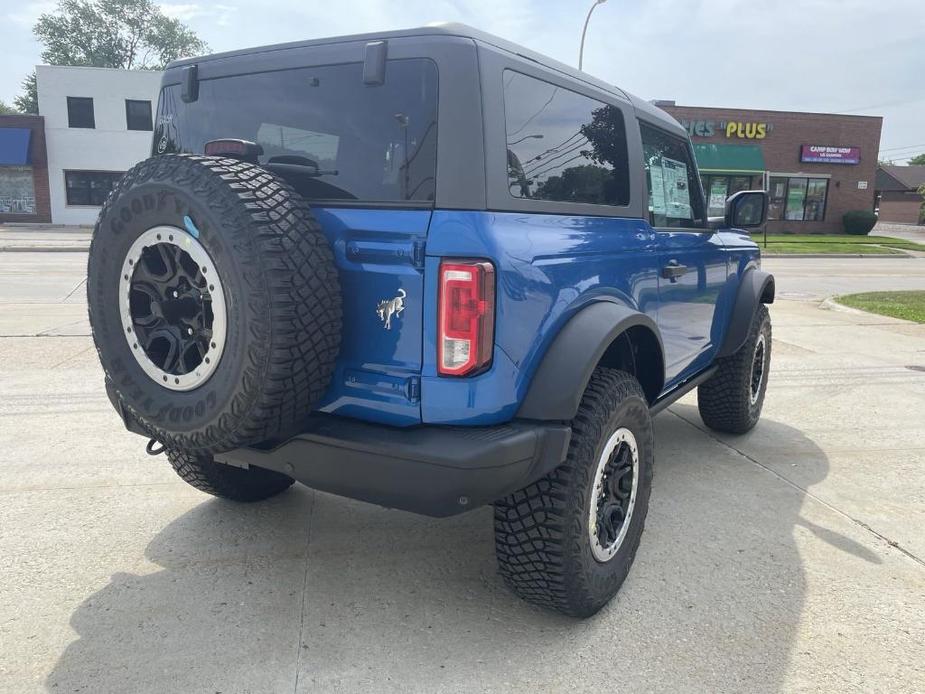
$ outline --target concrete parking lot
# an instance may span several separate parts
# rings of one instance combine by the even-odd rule
[[[508,594],[495,570],[489,508],[440,522],[297,488],[263,504],[242,506],[204,496],[177,479],[163,457],[147,457],[142,439],[125,432],[106,399],[84,312],[84,253],[0,253],[0,692],[619,691],[719,692],[860,691],[922,692],[925,681],[925,325],[820,307],[825,296],[851,289],[925,288],[925,259],[770,259],[764,264],[778,275],[772,371],[764,419],[752,433],[735,438],[704,430],[692,394],[657,418],[657,466],[649,519],[634,569],[617,599],[595,618],[581,623],[533,608]]]

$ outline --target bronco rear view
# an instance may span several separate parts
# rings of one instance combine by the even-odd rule
[[[93,237],[87,278],[90,318],[109,397],[128,429],[149,438],[148,452],[163,450],[180,477],[200,490],[235,501],[265,500],[298,481],[320,490],[431,516],[448,516],[493,503],[497,557],[502,577],[518,595],[531,602],[584,618],[595,613],[616,593],[629,571],[643,531],[653,475],[653,415],[696,387],[702,420],[713,429],[740,434],[759,419],[768,381],[774,284],[745,229],[763,224],[768,203],[764,191],[739,192],[727,201],[725,218],[706,218],[701,182],[686,131],[670,116],[628,93],[531,51],[459,24],[303,42],[179,61],[167,67],[159,100],[151,157],[127,172],[102,209]]]

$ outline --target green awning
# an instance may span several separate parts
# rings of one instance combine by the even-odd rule
[[[727,173],[762,174],[766,169],[761,148],[757,145],[749,144],[708,144],[694,144],[694,150],[699,170],[703,173]]]

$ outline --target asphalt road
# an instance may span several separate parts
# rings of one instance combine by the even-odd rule
[[[507,592],[495,570],[489,509],[438,522],[297,487],[269,502],[246,507],[212,499],[181,483],[163,459],[145,456],[141,439],[124,431],[106,399],[85,316],[82,253],[0,253],[0,691],[7,692],[609,691],[724,692],[822,691],[922,692],[925,680],[925,327],[870,315],[820,309],[820,298],[845,291],[925,287],[925,259],[767,260],[764,264],[778,275],[780,301],[774,304],[773,364],[765,416],[752,434],[731,438],[704,431],[692,395],[657,418],[657,466],[649,519],[635,566],[619,597],[595,618],[581,623],[527,606]]]

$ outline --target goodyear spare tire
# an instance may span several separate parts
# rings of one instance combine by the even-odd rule
[[[217,452],[292,435],[325,392],[331,378],[340,343],[342,313],[340,288],[332,251],[306,202],[277,176],[257,166],[233,159],[186,155],[169,155],[150,158],[128,171],[102,209],[90,246],[87,291],[93,337],[111,392],[124,416],[132,417],[151,436],[174,450]]]

